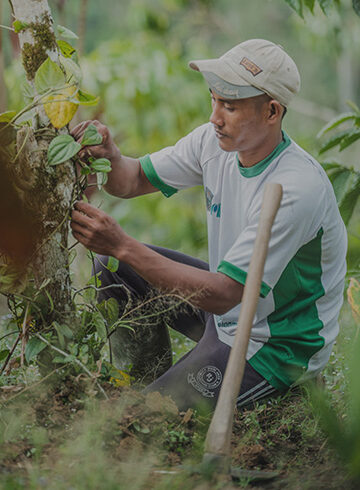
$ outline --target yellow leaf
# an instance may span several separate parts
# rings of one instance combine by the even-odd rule
[[[360,323],[360,282],[354,278],[352,278],[351,277],[349,286],[347,291],[347,295],[348,301],[352,309],[352,311],[354,318],[357,323]]]
[[[55,95],[47,96],[43,102],[45,111],[50,121],[55,128],[59,129],[67,125],[71,121],[77,110],[78,104],[69,101],[68,99],[71,98],[76,90],[76,87],[68,87],[59,93]]]
[[[110,380],[110,383],[117,387],[128,386],[130,386],[131,383],[131,379],[130,375],[125,372],[120,370],[115,369],[111,371],[113,372],[116,371],[117,375],[116,377],[110,377],[109,382]]]

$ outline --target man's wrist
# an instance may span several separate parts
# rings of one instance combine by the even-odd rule
[[[133,258],[134,251],[139,243],[137,240],[128,235],[123,239],[121,244],[117,249],[114,255],[118,260],[125,263],[130,264],[131,260],[132,256]]]

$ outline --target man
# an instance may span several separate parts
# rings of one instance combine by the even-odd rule
[[[196,129],[173,146],[139,159],[132,159],[121,155],[105,126],[95,122],[103,138],[103,144],[90,150],[94,157],[108,157],[113,164],[106,190],[117,197],[128,198],[160,190],[167,197],[181,189],[202,184],[206,198],[209,244],[209,265],[176,252],[147,246],[128,236],[113,219],[87,203],[77,203],[71,218],[74,237],[96,253],[116,257],[121,263],[118,272],[112,274],[101,266],[103,284],[122,283],[134,294],[141,297],[153,287],[163,291],[176,291],[190,300],[199,310],[188,310],[173,321],[170,326],[197,341],[197,346],[147,388],[171,395],[181,409],[207,401],[213,408],[217,399],[235,332],[247,272],[256,234],[263,189],[266,182],[279,182],[283,187],[283,199],[273,227],[257,311],[250,339],[244,378],[238,400],[239,407],[286,390],[293,384],[315,376],[325,365],[338,332],[337,320],[342,301],[346,246],[346,231],[338,210],[332,188],[322,167],[281,130],[282,119],[289,103],[300,87],[300,77],[295,64],[282,48],[268,41],[256,39],[239,44],[218,59],[191,62],[190,67],[201,72],[210,88],[212,107],[210,122]],[[72,133],[80,141],[89,121],[77,126]],[[124,302],[124,294],[117,288],[106,294]]]

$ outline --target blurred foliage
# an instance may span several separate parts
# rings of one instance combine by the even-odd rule
[[[324,141],[314,137],[325,123],[333,117],[342,106],[345,98],[351,98],[359,104],[360,61],[356,49],[360,41],[360,19],[354,12],[351,0],[344,0],[340,2],[293,0],[289,8],[285,0],[255,0],[243,3],[233,0],[137,0],[133,2],[103,2],[100,16],[97,1],[88,0],[86,13],[85,54],[81,61],[84,89],[100,95],[100,104],[95,108],[82,108],[77,120],[95,118],[107,124],[124,154],[139,156],[172,144],[195,127],[207,121],[210,113],[210,101],[206,85],[201,76],[186,67],[190,59],[218,56],[231,46],[247,38],[267,38],[284,46],[297,62],[302,78],[302,92],[290,109],[284,121],[285,130],[303,147],[316,156]],[[146,196],[128,201],[118,201],[101,194],[104,209],[113,212],[129,232],[142,241],[175,248],[206,259],[206,232],[203,191],[199,188],[180,193],[169,200],[159,195]],[[10,109],[18,110],[23,103],[18,80],[22,69],[18,60],[10,64],[11,52],[9,42],[6,35],[4,41],[8,65],[5,73]],[[78,33],[80,0],[70,1],[49,0],[55,20]],[[360,232],[357,206],[349,224],[349,266],[355,269],[359,263]],[[360,170],[360,163],[356,157],[357,143],[344,150],[344,161],[338,163],[356,171]],[[292,13],[295,6],[303,5],[303,19]],[[331,153],[326,161],[337,161]]]

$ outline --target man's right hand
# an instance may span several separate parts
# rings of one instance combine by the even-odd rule
[[[96,120],[90,120],[78,124],[72,129],[71,134],[78,143],[81,143],[85,131],[88,126],[92,124],[96,127],[98,132],[102,137],[102,143],[98,145],[87,146],[79,151],[79,156],[86,164],[90,156],[96,159],[101,158],[106,158],[112,162],[121,157],[120,151],[114,142],[108,127]]]

